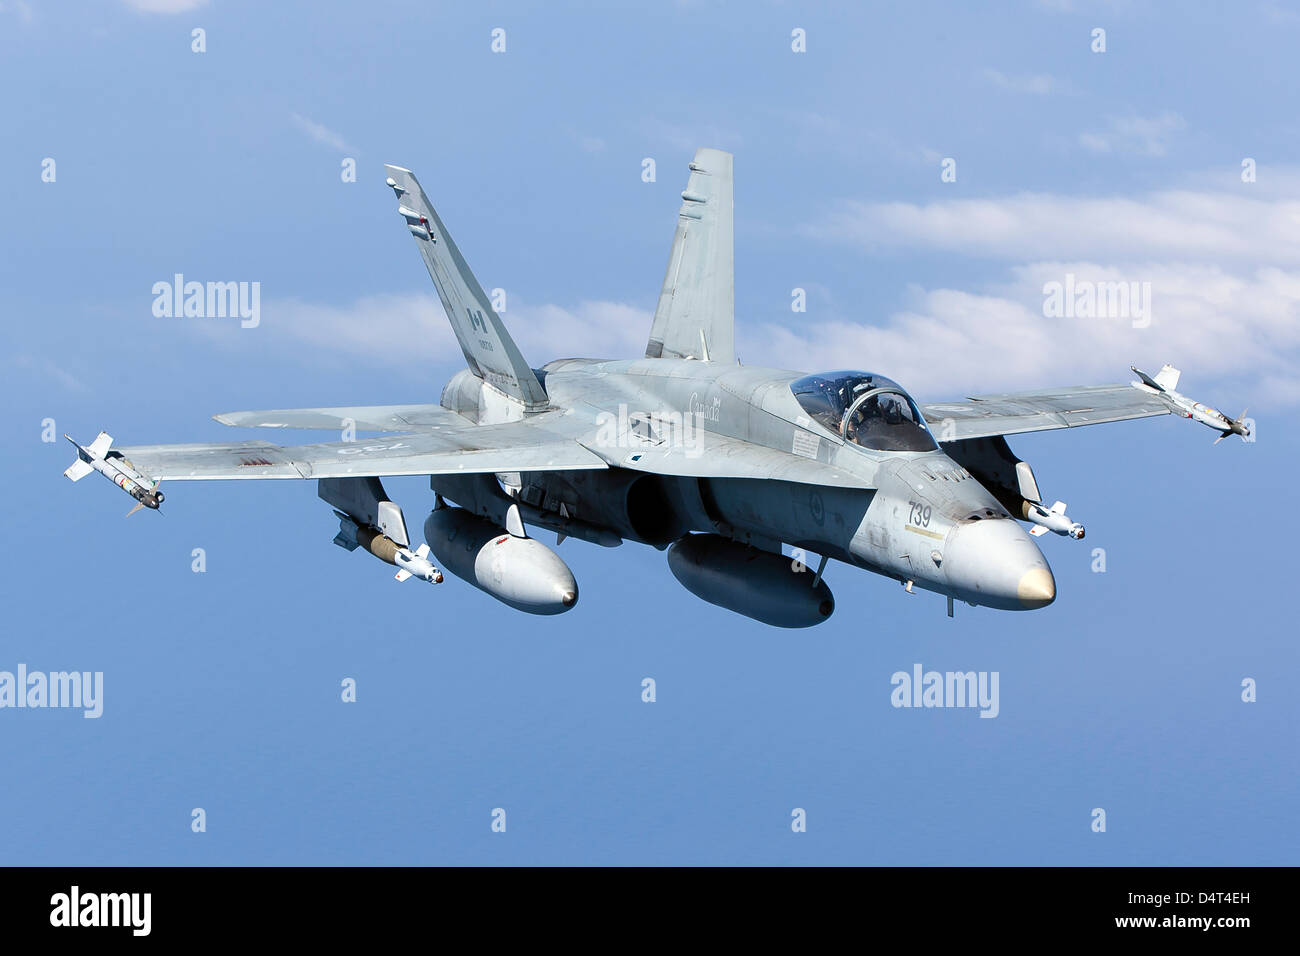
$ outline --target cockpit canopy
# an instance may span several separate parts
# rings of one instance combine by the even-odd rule
[[[806,413],[824,427],[850,442],[871,450],[920,452],[937,450],[938,446],[928,429],[918,408],[901,386],[887,377],[860,371],[837,371],[799,378],[791,386],[794,396]]]

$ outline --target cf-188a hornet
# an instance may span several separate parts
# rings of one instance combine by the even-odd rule
[[[1065,514],[1065,504],[1045,505],[1030,465],[1013,455],[1005,436],[1169,414],[1189,416],[1223,433],[1248,435],[1247,425],[1178,395],[1172,367],[1136,382],[992,395],[921,405],[897,382],[874,371],[842,370],[814,374],[739,365],[733,351],[733,161],[729,153],[701,148],[692,161],[665,276],[643,358],[630,359],[566,358],[533,369],[521,353],[412,172],[389,165],[387,183],[435,286],[468,364],[445,385],[439,403],[235,412],[214,416],[223,425],[334,431],[350,427],[376,437],[286,447],[262,441],[113,447],[106,433],[84,448],[66,474],[74,481],[96,470],[153,510],[164,500],[158,483],[202,479],[312,479],[341,523],[334,543],[366,550],[400,569],[396,577],[441,582],[441,567],[516,609],[535,614],[563,613],[577,604],[578,583],[557,552],[531,535],[539,529],[609,548],[628,540],[666,550],[672,575],[701,599],[771,625],[803,628],[830,616],[835,604],[824,574],[829,558],[946,597],[949,616],[955,600],[1006,611],[1044,608],[1057,596],[1054,575],[1031,533],[1083,537],[1083,526]],[[428,474],[435,501],[423,529],[427,545],[412,549],[401,509],[385,494],[381,477]]]

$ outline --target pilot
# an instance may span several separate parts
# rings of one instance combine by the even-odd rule
[[[855,444],[863,444],[862,440],[870,431],[869,420],[878,414],[877,399],[873,398],[862,403],[853,413],[849,419],[845,432],[846,439]]]
[[[898,396],[891,395],[885,397],[883,412],[886,424],[892,427],[902,424],[903,420],[902,403]]]

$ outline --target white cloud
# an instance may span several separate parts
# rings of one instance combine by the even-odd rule
[[[1165,361],[1184,367],[1188,391],[1209,400],[1224,394],[1276,406],[1300,403],[1300,185],[1292,170],[1276,170],[1268,193],[1246,184],[1163,191],[1135,197],[1077,197],[1041,193],[925,204],[853,202],[803,231],[808,236],[857,246],[869,253],[904,249],[1005,260],[1006,269],[972,288],[909,289],[907,306],[872,326],[835,317],[797,332],[773,323],[761,329],[753,357],[801,368],[865,365],[895,376],[929,397],[1055,384],[1124,381],[1129,363],[1157,367]],[[1150,283],[1152,322],[1145,329],[1124,318],[1050,318],[1044,315],[1044,283],[1063,282],[1069,273],[1078,281]]]
[[[207,0],[122,0],[126,5],[139,12],[169,14],[185,12],[196,9],[206,4]]]
[[[34,15],[31,5],[25,0],[0,0],[0,13],[12,13],[25,23],[31,23],[34,19]]]
[[[1300,262],[1300,192],[1268,199],[1252,184],[1240,184],[1233,190],[1184,189],[1161,191],[1138,197],[1079,197],[1045,193],[1026,193],[993,199],[955,199],[924,204],[847,201],[825,218],[801,230],[806,236],[855,243],[872,250],[906,247],[939,249],[974,256],[1029,259],[1046,255],[1064,258],[1167,257],[1213,261],[1242,259],[1291,263]]]
[[[1056,90],[1056,83],[1050,75],[1040,74],[1009,76],[993,69],[985,69],[984,74],[985,78],[999,88],[1009,92],[1022,93],[1037,95],[1048,95]]]
[[[295,126],[305,133],[313,140],[345,154],[354,154],[358,152],[339,134],[325,126],[297,113],[291,113],[290,117]]]
[[[1008,282],[979,291],[945,288],[912,290],[908,305],[876,326],[841,320],[813,323],[797,331],[775,324],[737,330],[747,361],[803,369],[866,367],[896,377],[926,401],[1030,387],[1127,381],[1129,364],[1157,368],[1166,361],[1184,368],[1188,392],[1209,401],[1217,395],[1238,395],[1254,403],[1289,404],[1300,398],[1296,359],[1300,344],[1300,271],[1263,268],[1240,276],[1198,265],[1107,266],[1083,261],[1035,263],[1014,268]],[[1138,328],[1127,318],[1045,318],[1043,284],[1063,280],[1068,272],[1078,281],[1150,282],[1152,320],[1149,328]],[[1231,392],[1217,385],[1220,378],[1232,383]]]
[[[195,322],[191,327],[212,336],[213,340],[247,347],[247,336],[257,336],[267,347],[293,349],[306,345],[320,356],[332,357],[340,362],[358,361],[379,367],[408,368],[463,362],[461,352],[440,302],[433,293],[367,295],[345,305],[318,304],[297,299],[269,299],[262,302],[260,323],[256,329],[234,331],[218,323]],[[558,357],[626,358],[643,354],[652,314],[628,305],[603,301],[584,301],[572,309],[553,305],[533,306],[508,296],[507,309],[502,318],[524,355],[537,366]]]
[[[1090,0],[1086,5],[1089,10],[1081,10],[1080,5],[1073,0],[1036,0],[1035,5],[1043,11],[1056,14],[1095,13],[1103,10],[1110,15],[1129,16],[1146,8],[1143,0]]]
[[[1170,139],[1187,126],[1181,115],[1167,111],[1155,117],[1125,116],[1108,116],[1106,129],[1099,131],[1085,131],[1078,136],[1079,144],[1094,153],[1129,153],[1145,156],[1158,157],[1166,154]]]

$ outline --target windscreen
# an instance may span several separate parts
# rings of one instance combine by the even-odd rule
[[[938,447],[914,402],[897,383],[883,376],[857,371],[841,371],[803,377],[792,383],[792,390],[804,412],[827,429],[864,448],[885,451],[932,451]]]

